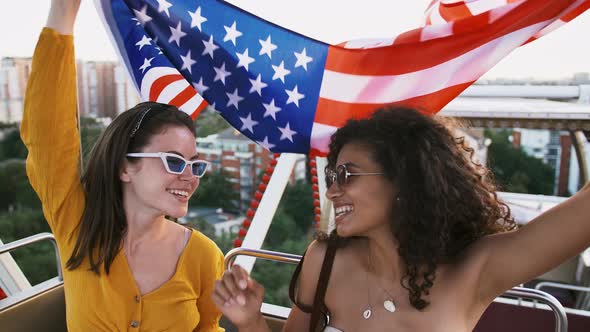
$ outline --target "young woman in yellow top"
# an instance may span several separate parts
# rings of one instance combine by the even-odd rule
[[[58,242],[64,278],[68,331],[222,331],[218,324],[220,313],[210,299],[214,282],[223,273],[223,255],[213,242],[200,233],[167,220],[165,216],[180,217],[186,214],[189,199],[199,184],[199,178],[205,173],[208,163],[197,158],[194,123],[189,116],[171,106],[155,103],[142,103],[118,116],[99,138],[81,178],[78,172],[80,145],[76,114],[77,105],[75,63],[72,31],[80,0],[53,0],[47,26],[42,32],[33,59],[32,71],[25,98],[25,109],[21,128],[22,138],[28,148],[27,171],[31,183],[41,199],[45,216]]]

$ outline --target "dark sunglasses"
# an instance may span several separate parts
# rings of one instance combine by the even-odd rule
[[[326,187],[329,188],[332,184],[336,182],[340,187],[345,185],[349,183],[349,177],[353,176],[376,175],[383,175],[383,172],[357,173],[353,173],[349,172],[345,163],[337,166],[335,170],[327,167],[325,169]]]
[[[191,168],[192,174],[196,177],[200,178],[204,175],[210,162],[203,160],[196,160],[190,161],[183,158],[182,157],[172,153],[160,152],[155,153],[129,153],[125,155],[128,157],[147,157],[160,158],[162,161],[167,172],[169,173],[178,175],[183,173],[188,164]]]

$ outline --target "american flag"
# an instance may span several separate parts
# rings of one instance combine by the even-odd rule
[[[209,0],[95,0],[120,55],[143,98],[172,104],[195,117],[208,103],[235,128],[265,148],[275,152],[326,154],[330,135],[348,119],[365,117],[383,105],[400,104],[416,107],[429,114],[437,112],[514,49],[545,34],[579,15],[590,7],[590,0],[473,0],[463,1],[435,0],[426,8],[424,26],[390,38],[351,41],[336,45],[330,45],[304,36],[264,20],[223,1]]]

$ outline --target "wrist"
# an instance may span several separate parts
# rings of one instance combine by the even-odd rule
[[[240,326],[238,328],[240,332],[254,332],[269,331],[268,326],[267,326],[264,318],[261,314],[257,314],[255,318],[252,320],[246,323],[246,325]]]
[[[46,26],[56,31],[60,34],[65,35],[72,35],[75,21],[79,8],[80,4],[80,0],[76,0],[62,1],[54,0],[52,2],[47,21]]]

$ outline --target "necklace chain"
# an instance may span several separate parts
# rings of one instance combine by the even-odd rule
[[[367,306],[363,313],[363,317],[365,320],[369,319],[372,315],[372,309],[370,297],[369,274],[373,268],[371,257],[370,247],[368,247],[368,267],[366,275],[367,291]],[[396,307],[394,302],[394,298],[387,289],[383,288],[380,284],[379,280],[376,279],[375,282],[378,288],[380,288],[384,293],[388,295],[388,298],[383,302],[383,306],[386,311],[392,313],[396,311]]]

